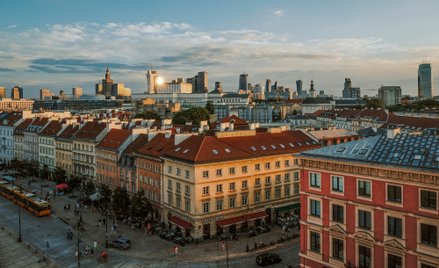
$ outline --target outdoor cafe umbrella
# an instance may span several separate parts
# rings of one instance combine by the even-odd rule
[[[56,189],[63,190],[69,188],[68,184],[66,183],[61,183],[57,185],[56,184]]]

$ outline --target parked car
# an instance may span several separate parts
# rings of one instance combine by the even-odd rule
[[[256,229],[258,233],[263,233],[270,232],[271,230],[271,228],[267,225],[263,226],[258,226]]]
[[[282,258],[278,255],[273,253],[263,253],[265,254],[258,255],[256,258],[256,264],[260,266],[264,266],[273,264],[280,263],[282,262]]]
[[[117,248],[124,250],[130,248],[130,240],[127,238],[122,236],[118,236],[118,237],[111,241],[110,241],[109,245],[112,247]]]

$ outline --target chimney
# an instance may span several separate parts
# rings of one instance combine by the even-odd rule
[[[388,139],[392,139],[396,137],[397,134],[400,134],[400,128],[396,128],[394,129],[387,129],[387,137]]]

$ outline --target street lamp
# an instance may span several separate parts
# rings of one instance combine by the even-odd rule
[[[81,266],[80,265],[80,223],[81,225],[80,221],[78,221],[77,230],[78,228],[77,233],[78,231],[77,236],[77,267]]]
[[[247,211],[246,218],[247,232],[249,229],[248,219],[249,217],[248,218],[249,214],[249,206],[247,203]],[[246,241],[247,239],[246,248],[246,252],[249,252],[249,236],[247,233],[247,236]]]
[[[19,205],[18,208],[18,213],[19,211],[18,216],[19,216],[18,220],[20,221],[18,221],[19,229],[18,242],[21,242],[22,241],[21,232],[21,209]]]
[[[107,248],[109,247],[108,238],[108,218],[107,220],[108,216],[108,209],[106,209],[105,214],[105,240],[106,238],[105,247]]]

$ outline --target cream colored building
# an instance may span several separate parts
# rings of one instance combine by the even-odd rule
[[[320,147],[316,141],[300,131],[290,131],[275,133],[257,133],[252,130],[245,131],[220,132],[215,136],[192,136],[168,151],[164,157],[162,192],[165,222],[185,230],[185,234],[196,238],[209,237],[221,234],[226,229],[230,232],[238,231],[252,225],[261,225],[285,214],[297,214],[299,207],[299,169],[294,154],[308,149]]]
[[[73,147],[73,143],[72,136],[79,130],[80,126],[79,124],[70,124],[62,130],[60,134],[55,138],[56,146],[56,166],[61,168],[66,171],[66,175],[70,177],[73,173],[73,153],[72,151]]]
[[[4,98],[0,99],[0,111],[20,111],[27,110],[32,111],[34,102],[34,100],[28,99],[17,99],[19,100],[8,98]]]

